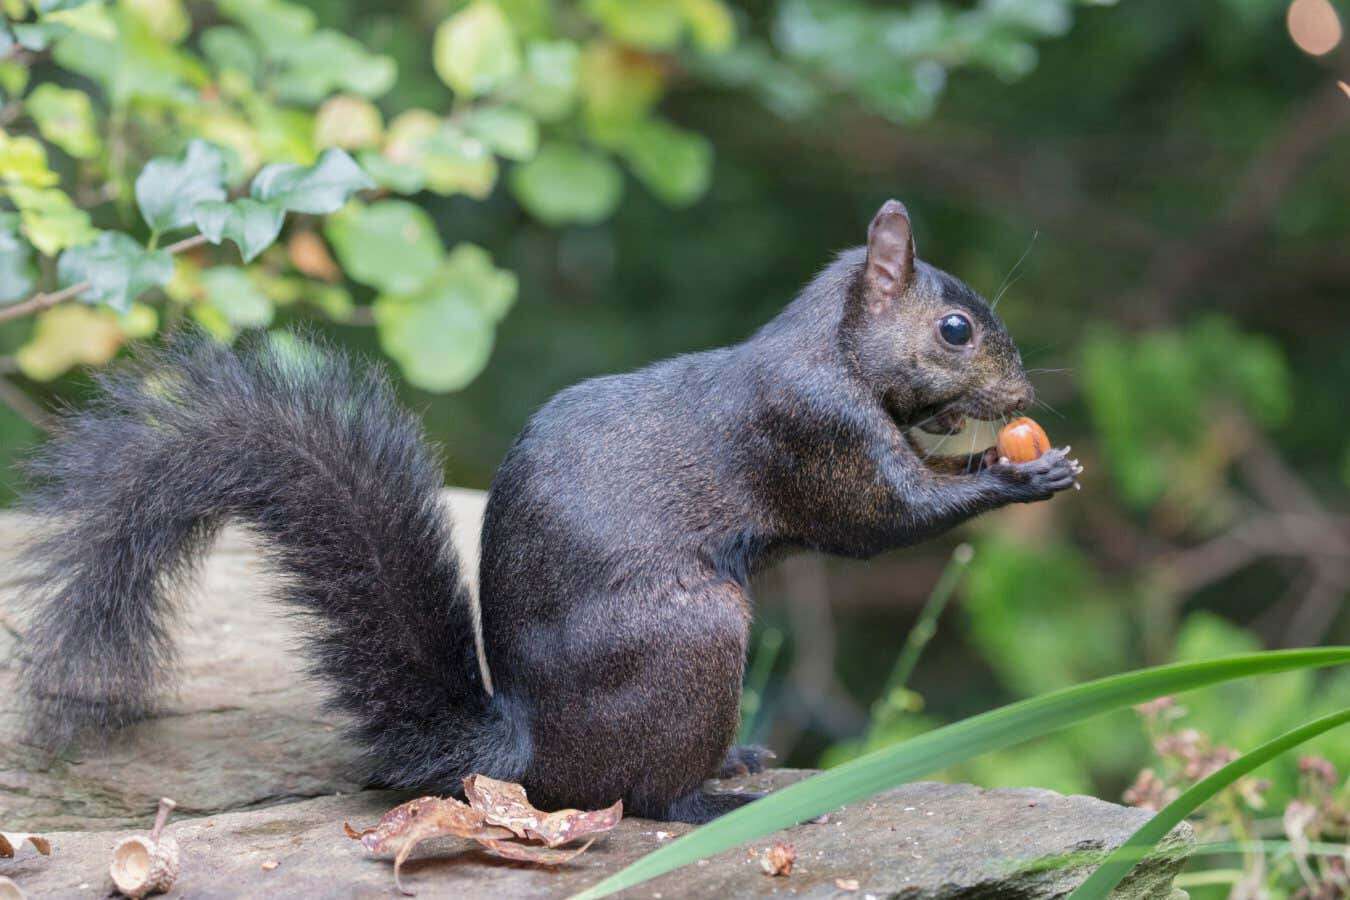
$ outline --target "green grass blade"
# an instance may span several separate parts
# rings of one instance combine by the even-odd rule
[[[1323,733],[1350,721],[1350,708],[1340,712],[1323,717],[1288,732],[1250,751],[1197,783],[1160,811],[1113,852],[1091,876],[1071,894],[1069,900],[1103,900],[1129,872],[1143,853],[1148,851],[1190,813],[1243,776],[1288,750]]]
[[[1350,647],[1330,647],[1247,654],[1199,662],[1174,664],[1113,676],[1015,703],[875,751],[789,787],[728,814],[646,856],[576,896],[582,900],[606,896],[695,861],[985,753],[1035,738],[1091,717],[1160,696],[1250,676],[1350,663]]]

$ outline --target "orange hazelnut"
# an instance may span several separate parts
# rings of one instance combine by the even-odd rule
[[[1028,462],[1038,458],[1051,448],[1050,441],[1044,429],[1035,421],[1026,417],[1013,420],[1001,429],[997,438],[997,451],[1000,458],[1006,458],[1014,462]]]

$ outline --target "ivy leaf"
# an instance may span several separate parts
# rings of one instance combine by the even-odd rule
[[[0,213],[0,303],[14,302],[28,295],[35,287],[34,269],[32,263],[32,249],[19,235],[17,229],[19,217],[12,213]]]
[[[267,166],[256,175],[251,185],[251,195],[256,200],[270,203],[277,207],[288,211],[319,215],[331,213],[341,208],[355,191],[373,188],[376,184],[344,150],[332,148],[323,153],[315,165],[308,167],[292,164],[275,164]]]
[[[516,74],[521,66],[520,50],[510,24],[500,8],[488,0],[477,0],[441,23],[436,32],[433,47],[433,65],[439,77],[458,94],[467,97],[474,97],[487,93]]]
[[[274,56],[286,69],[275,81],[277,92],[284,99],[306,104],[317,103],[336,89],[369,98],[374,98],[386,93],[394,83],[397,73],[396,63],[389,57],[370,53],[356,40],[339,32],[326,29],[295,43],[274,48]]]
[[[149,251],[129,236],[118,232],[103,231],[92,242],[68,249],[61,255],[57,266],[58,280],[63,287],[89,280],[91,286],[78,296],[85,303],[104,303],[121,312],[126,312],[135,298],[152,287],[165,285],[173,275],[173,257],[164,250]]]
[[[20,212],[23,233],[32,245],[45,255],[52,256],[64,249],[90,240],[96,233],[91,225],[88,213],[74,205],[69,196],[59,189],[38,189],[21,185],[14,185],[9,188],[9,196]]]
[[[95,128],[92,105],[87,94],[81,91],[63,88],[49,82],[37,86],[24,101],[27,111],[36,123],[42,136],[75,158],[86,159],[97,154],[100,144]]]
[[[400,200],[385,200],[369,206],[357,206],[329,219],[324,230],[344,269],[352,278],[386,293],[411,293],[428,281],[443,259],[442,245],[430,217],[419,206]]]
[[[263,293],[243,269],[231,266],[216,266],[202,273],[201,281],[209,303],[217,309],[233,329],[263,328],[271,324],[274,317],[274,308],[271,299]]]
[[[452,391],[465,387],[483,370],[490,356],[497,322],[513,304],[518,289],[515,274],[495,267],[486,251],[474,245],[458,245],[424,288],[409,294],[386,294],[377,298],[373,309],[381,346],[400,366],[410,383],[430,391]]]
[[[496,106],[479,108],[473,111],[465,124],[467,133],[481,141],[500,156],[522,162],[532,157],[538,149],[539,133],[537,122],[527,114],[509,107]]]
[[[220,201],[226,197],[225,183],[227,170],[226,158],[220,149],[200,139],[193,139],[180,159],[157,158],[148,162],[135,181],[135,195],[143,218],[154,231],[165,232],[193,224],[193,210],[196,205],[205,201]]]
[[[219,245],[225,238],[236,244],[244,261],[250,262],[277,239],[284,222],[284,211],[273,204],[258,201],[251,198],[240,198],[230,202],[208,201],[198,204],[194,210],[194,218],[197,228],[211,243]]]
[[[592,224],[607,218],[616,207],[622,194],[623,182],[621,172],[607,157],[573,144],[553,142],[545,145],[532,160],[516,168],[512,174],[511,187],[523,206],[533,215],[546,224],[557,226],[571,223]]]

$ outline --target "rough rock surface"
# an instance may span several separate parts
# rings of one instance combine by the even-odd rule
[[[12,877],[31,896],[103,896],[111,848],[129,827],[146,827],[160,795],[177,799],[180,809],[168,830],[182,845],[183,871],[174,895],[198,897],[277,896],[334,897],[396,896],[389,861],[374,859],[341,833],[344,820],[363,826],[408,795],[357,790],[353,750],[343,743],[292,649],[293,627],[266,597],[269,577],[245,535],[228,531],[204,569],[201,585],[181,624],[182,661],[177,694],[166,701],[163,715],[121,733],[105,746],[86,746],[53,761],[22,743],[13,696],[13,659],[21,641],[21,618],[13,611],[24,586],[9,558],[26,525],[15,516],[0,516],[0,830],[44,832],[54,841],[50,858],[26,851],[14,860],[0,860],[0,876]],[[1029,864],[1115,846],[1144,821],[1148,814],[1085,797],[1066,797],[1035,789],[986,791],[967,786],[919,782],[831,814],[825,824],[805,824],[663,877],[629,893],[636,897],[735,896],[770,894],[907,898],[1046,898],[1063,896],[1085,876],[1083,868]],[[495,859],[454,838],[424,844],[405,868],[405,883],[422,896],[567,896],[688,830],[684,826],[629,819],[574,862],[553,871]],[[1165,899],[1190,837],[1186,828],[1174,833],[1169,849],[1139,866],[1120,896]],[[757,856],[778,839],[794,844],[798,859],[790,877],[763,874]],[[725,790],[779,788],[810,773],[782,770],[724,785]],[[460,521],[477,519],[482,497],[464,493],[450,498]],[[460,528],[464,553],[476,557],[472,528]]]
[[[636,897],[722,897],[758,895],[889,897],[911,900],[1016,900],[1063,897],[1085,877],[1085,869],[1031,863],[1116,845],[1148,815],[1086,797],[1067,797],[1035,789],[985,791],[968,785],[915,783],[829,815],[825,822],[801,825],[667,875],[628,893]],[[342,833],[342,822],[367,825],[406,795],[371,791],[175,822],[167,830],[181,845],[182,872],[174,893],[192,898],[228,898],[244,896],[396,897],[390,861],[373,858]],[[688,830],[688,826],[628,820],[571,863],[552,870],[494,859],[465,841],[448,837],[420,846],[404,869],[404,885],[422,897],[563,897],[578,891]],[[0,861],[0,874],[8,875],[32,896],[97,896],[105,890],[110,850],[124,832],[54,832],[51,858],[28,853],[11,861]],[[1171,880],[1182,859],[1163,853],[1144,862],[1117,896],[1152,900],[1169,897]],[[758,857],[777,840],[792,844],[797,861],[789,876],[773,878],[763,873]],[[735,783],[757,789],[784,785],[809,773],[781,770]],[[1189,833],[1176,835],[1171,850],[1183,852]]]

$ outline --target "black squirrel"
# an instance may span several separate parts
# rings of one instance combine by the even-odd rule
[[[530,419],[493,478],[482,531],[480,633],[494,686],[477,663],[472,609],[439,497],[443,469],[412,416],[398,407],[385,377],[313,344],[281,345],[263,336],[234,351],[199,336],[179,336],[104,375],[92,406],[64,416],[56,436],[32,458],[30,507],[48,527],[27,554],[37,588],[21,661],[36,737],[58,745],[88,726],[107,730],[147,715],[175,658],[169,632],[181,586],[223,522],[239,519],[260,535],[285,579],[283,600],[303,615],[311,668],[369,756],[371,783],[454,793],[470,772],[520,782],[543,808],[597,808],[622,798],[630,814],[701,823],[754,797],[704,792],[703,782],[724,770],[758,770],[761,750],[733,747],[750,616],[749,577],[782,553],[803,548],[858,558],[924,540],[988,509],[1047,498],[1073,485],[1082,468],[1061,449],[1024,464],[977,454],[939,471],[911,443],[907,429],[950,430],[967,417],[993,420],[1030,406],[1033,394],[1014,343],[987,303],[960,281],[918,259],[904,206],[889,200],[870,224],[867,247],[842,252],[783,312],[740,345],[670,359],[633,373],[595,378],[560,392]]]

